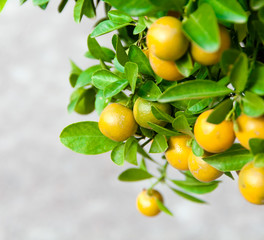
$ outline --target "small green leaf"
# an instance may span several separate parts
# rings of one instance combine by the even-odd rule
[[[81,20],[83,15],[85,15],[90,18],[91,18],[95,16],[95,12],[94,5],[92,0],[77,0],[75,4],[74,11],[74,19],[76,23],[80,23]]]
[[[212,97],[223,96],[228,94],[232,92],[232,90],[213,81],[207,80],[191,80],[184,82],[174,86],[168,89],[159,97],[158,101],[161,102],[169,102],[182,100],[191,99],[207,98]]]
[[[159,120],[160,120],[171,123],[173,122],[174,118],[172,117],[168,114],[162,111],[158,108],[157,108],[154,106],[152,106],[151,109],[152,112],[156,119],[157,118]]]
[[[116,164],[120,166],[122,166],[124,163],[124,158],[125,156],[124,151],[125,147],[125,143],[121,143],[123,144],[118,145],[112,150],[111,155],[111,160]]]
[[[218,26],[217,19],[213,10],[211,6],[210,5],[205,3],[205,4],[200,5],[199,7],[194,13],[190,14],[189,18],[185,21],[183,23],[182,28],[187,37],[203,49],[209,52],[213,52],[218,50],[220,45],[220,38]]]
[[[49,2],[49,0],[32,0],[34,6],[37,6],[45,4]],[[5,0],[4,2],[6,2]]]
[[[204,155],[204,151],[202,147],[200,147],[200,146],[195,139],[193,139],[192,144],[192,151],[194,154],[195,155],[199,157],[203,156]]]
[[[118,142],[115,142],[104,136],[100,131],[98,127],[98,122],[80,122],[72,124],[64,128],[60,136],[61,141],[65,146],[78,153],[92,155],[104,153],[109,151],[119,144]]]
[[[135,168],[130,168],[121,173],[118,178],[121,181],[138,181],[148,179],[154,177],[149,173],[141,169]]]
[[[100,115],[103,110],[108,104],[110,101],[110,99],[105,98],[103,92],[103,90],[99,90],[96,95],[95,102],[95,109],[98,115]]]
[[[95,107],[95,96],[96,92],[95,92],[94,88],[90,88],[84,91],[84,92],[78,100],[76,104],[74,109],[75,111],[76,112],[80,114],[88,114],[94,111]]]
[[[249,138],[249,143],[250,149],[253,155],[258,155],[256,154],[264,153],[264,139],[255,138],[251,138],[250,140]]]
[[[254,166],[258,168],[261,168],[259,167],[263,168],[264,166],[264,153],[261,153],[257,154],[254,158]]]
[[[118,61],[116,57],[115,57],[113,61],[113,62],[115,69],[122,73],[125,73],[124,65],[123,67]]]
[[[225,51],[224,51],[222,55],[222,57],[220,63],[222,71],[226,74],[229,74],[234,64],[240,55],[240,51],[239,51],[235,49],[229,49]]]
[[[83,89],[77,89],[71,94],[70,101],[67,108],[69,113],[72,113],[74,110],[79,100],[83,94],[85,90]]]
[[[253,160],[253,156],[248,150],[244,149],[230,149],[232,150],[228,150],[225,152],[217,154],[204,158],[202,159],[217,169],[223,172],[236,171],[241,169],[248,162]]]
[[[170,212],[172,211],[168,211],[170,210],[162,203],[163,202],[158,199],[155,199],[160,210],[167,214],[171,216],[172,216],[174,215]]]
[[[58,7],[58,12],[61,13],[68,2],[68,0],[61,0],[61,1]]]
[[[263,0],[250,0],[250,5],[253,10],[257,10],[264,6],[264,4]]]
[[[194,136],[187,120],[184,114],[180,112],[177,113],[179,113],[174,120],[172,124],[173,128],[178,131],[185,134],[189,135],[194,138]]]
[[[145,170],[143,171],[147,171],[147,168],[144,158],[142,158],[139,165],[140,169]]]
[[[82,72],[82,70],[72,61],[70,61],[71,65],[71,70],[69,78],[71,86],[74,87],[75,87],[75,85],[79,76]]]
[[[159,88],[153,81],[150,80],[146,82],[139,88],[138,92],[138,96],[144,99],[151,101],[156,101],[161,94],[161,90]]]
[[[129,61],[128,55],[127,55],[125,50],[118,36],[117,35],[116,42],[116,57],[119,63],[123,66],[125,65],[125,63]]]
[[[108,12],[108,16],[111,21],[117,23],[121,24],[125,23],[129,23],[129,22],[133,21],[133,17],[132,19],[129,15],[117,10],[112,10]]]
[[[1,0],[0,3],[0,13],[2,11],[7,1],[8,0]],[[47,3],[49,0],[46,0]]]
[[[131,62],[127,62],[125,65],[125,71],[126,77],[129,83],[131,88],[131,92],[134,93],[136,86],[138,74],[138,68],[137,64]]]
[[[134,137],[130,137],[126,142],[124,148],[124,152],[125,160],[130,163],[134,165],[137,165],[137,151],[138,145],[137,147],[137,142]]]
[[[149,122],[148,121],[148,125],[156,132],[162,135],[169,136],[176,136],[181,135],[180,133],[176,132],[160,126],[156,124]]]
[[[101,46],[101,49],[103,53],[103,56],[97,56],[99,55],[98,52],[98,48],[97,51],[93,51],[94,54],[96,54],[96,56],[95,58],[89,50],[85,53],[85,57],[92,59],[100,59],[100,57],[103,61],[107,61],[109,62],[115,58],[115,53],[111,49],[104,47]]]
[[[202,203],[202,204],[206,203],[205,201],[200,199],[188,194],[178,190],[174,188],[170,188],[172,191],[173,189],[173,192],[182,197],[188,200],[198,203]]]
[[[165,136],[161,135],[162,134],[157,134],[154,138],[149,151],[151,153],[161,153],[165,152],[168,147],[167,141]]]
[[[237,92],[241,92],[244,90],[247,83],[248,73],[248,59],[246,54],[241,52],[239,56],[234,63],[232,70],[231,70],[229,78],[230,78],[230,81],[236,90]]]
[[[126,88],[128,84],[128,81],[125,79],[121,79],[121,80],[111,83],[108,85],[107,86],[104,90],[104,94],[105,98],[109,98],[114,96]]]
[[[175,63],[179,71],[183,76],[188,77],[192,74],[193,67],[193,63],[190,53],[187,52],[184,56],[177,60]]]
[[[219,124],[223,121],[225,120],[226,116],[232,108],[233,107],[233,103],[231,99],[229,98],[222,102],[216,107],[214,109],[207,119],[207,122],[214,124]]]
[[[131,45],[129,49],[129,51],[128,56],[130,61],[135,63],[138,65],[139,71],[140,73],[153,76],[154,78],[155,76],[155,75],[151,67],[148,59],[144,53],[143,53],[141,49],[140,49],[136,46],[135,45]]]
[[[249,83],[251,84],[250,89],[250,91],[258,95],[264,96],[264,80],[263,82],[264,76],[264,66],[259,64],[254,68],[250,74],[249,79]]]
[[[231,172],[224,172],[224,176],[225,175],[233,180],[235,180]]]
[[[245,95],[242,99],[243,108],[243,112],[247,115],[253,117],[258,117],[264,114],[264,100],[259,96],[255,94],[248,91],[247,92],[246,90]]]
[[[95,65],[91,67],[90,67],[81,73],[77,79],[75,86],[75,88],[78,88],[83,87],[89,84],[91,84],[92,80],[92,75],[97,71],[101,69],[102,69],[100,65]]]
[[[224,21],[234,23],[243,23],[247,22],[247,15],[246,13],[241,6],[237,1],[238,0],[200,0],[199,3],[199,4],[208,3],[213,9],[215,13],[217,18],[221,21]]]
[[[144,17],[139,17],[136,26],[133,31],[133,34],[136,35],[144,31],[146,28],[147,27],[145,21],[144,22]]]
[[[198,99],[193,99],[189,101],[188,107],[188,111],[192,112],[194,114],[199,113],[204,109],[212,102],[212,98],[207,98],[203,99],[200,100]]]
[[[99,70],[95,72],[92,77],[92,82],[93,84],[96,88],[104,90],[107,87],[112,83],[117,82],[121,80],[122,79],[113,73],[107,70]]]
[[[121,24],[113,22],[110,20],[105,20],[97,25],[94,29],[91,34],[91,37],[94,38],[102,35],[113,31],[124,27],[130,25],[130,23],[125,23]]]

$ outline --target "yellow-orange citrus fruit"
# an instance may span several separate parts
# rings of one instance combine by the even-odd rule
[[[174,136],[170,137],[169,142],[169,147],[165,153],[166,158],[170,165],[179,170],[188,170],[188,159],[189,155],[192,150],[190,146],[186,145],[189,143],[187,142],[191,140],[191,137],[186,135],[182,135],[178,136]]]
[[[137,98],[134,105],[133,110],[134,117],[137,123],[142,127],[150,129],[152,128],[148,125],[148,121],[149,122],[162,126],[165,126],[167,123],[161,120],[158,120],[153,114],[151,110],[151,108],[152,106],[157,108],[162,111],[168,114],[172,113],[171,112],[171,108],[169,104],[165,103],[166,104],[162,103],[148,101],[142,98]]]
[[[190,171],[194,177],[198,180],[202,182],[210,182],[220,177],[223,173],[210,165],[200,157],[195,156],[192,151],[189,155],[188,162],[188,166]]]
[[[174,61],[168,61],[162,60],[157,57],[151,52],[149,54],[149,58],[150,64],[153,70],[157,75],[166,80],[173,81],[184,79],[184,77],[179,71]]]
[[[111,103],[113,104],[108,105],[102,112],[99,119],[99,128],[102,133],[107,137],[115,141],[123,141],[134,135],[136,131],[138,126],[134,118],[132,110],[120,104],[116,103]]]
[[[253,161],[248,163],[241,169],[241,170],[239,174],[239,180],[238,178],[239,188],[241,193],[245,199],[251,203],[256,204],[264,204],[264,167],[255,167]]]
[[[174,61],[182,57],[187,50],[189,43],[187,39],[181,30],[182,24],[177,18],[170,16],[166,16],[161,18],[160,18],[153,23],[148,30],[146,39],[149,50],[159,58],[163,60]]]
[[[264,139],[264,116],[258,117],[256,118],[250,117],[244,114],[241,114],[237,119],[236,121],[238,126],[238,131],[235,132],[235,134],[237,138],[243,147],[249,149],[249,140],[252,138],[257,138]]]
[[[197,45],[198,44],[192,43],[191,46],[191,54],[194,60],[199,63],[205,65],[212,65],[217,63],[220,61],[222,54],[225,50],[229,49],[231,44],[231,41],[229,33],[225,27],[221,26],[219,26],[220,38],[220,47],[217,51],[213,52],[207,52]]]
[[[225,120],[223,121],[219,124],[214,124],[207,122],[207,119],[213,110],[208,110],[199,115],[199,116],[196,121],[194,128],[194,132],[195,138],[199,145],[205,150],[212,153],[217,153],[222,152],[230,148],[232,145],[235,139],[235,134],[233,128],[233,123],[230,121]]]
[[[163,198],[161,194],[157,191],[152,189],[153,190],[143,190],[138,196],[136,202],[137,204],[137,208],[140,213],[146,216],[153,217],[151,216],[155,216],[160,213],[160,210],[157,203],[157,199],[163,202]]]

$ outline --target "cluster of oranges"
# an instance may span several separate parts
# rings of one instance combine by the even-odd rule
[[[244,148],[249,149],[249,139],[254,138],[259,138],[264,139],[264,117],[252,118],[242,113],[236,120],[237,127],[237,131],[234,131],[233,121],[225,120],[218,124],[213,124],[206,121],[213,109],[204,112],[198,116],[194,126],[194,136],[196,141],[204,151],[204,155],[199,157],[194,154],[190,145],[192,140],[191,136],[183,135],[170,137],[168,141],[168,148],[165,153],[165,156],[170,165],[178,170],[185,171],[189,170],[196,179],[202,182],[210,182],[220,177],[223,173],[213,167],[203,160],[204,157],[223,152],[229,149],[233,144],[236,138]],[[146,40],[148,48],[147,53],[152,69],[159,76],[166,80],[173,81],[184,79],[184,77],[179,71],[175,63],[175,61],[181,58],[188,50],[190,45],[190,52],[193,60],[203,65],[211,65],[217,63],[221,58],[223,51],[229,48],[231,44],[229,33],[223,26],[219,25],[220,43],[220,48],[215,52],[206,52],[194,43],[190,43],[181,30],[181,22],[176,18],[170,16],[166,16],[159,19],[151,25],[148,31]],[[102,133],[109,138],[115,141],[124,141],[137,132],[138,125],[144,128],[152,129],[147,122],[154,123],[161,126],[165,126],[166,122],[156,119],[151,110],[152,105],[153,106],[168,114],[172,113],[171,104],[165,103],[152,102],[138,97],[135,102],[132,110],[118,103],[113,103],[107,106],[101,114],[99,121],[99,128]],[[243,167],[239,174],[239,188],[245,199],[254,204],[264,204],[264,167],[260,168],[255,167],[252,161]],[[137,205],[140,212],[147,216],[152,216],[157,215],[160,211],[156,200],[163,201],[161,194],[153,189],[141,191],[137,199]]]

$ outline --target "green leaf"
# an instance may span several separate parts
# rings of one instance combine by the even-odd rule
[[[146,28],[147,27],[145,21],[144,22],[144,17],[139,17],[136,26],[133,31],[133,34],[136,35],[144,31]]]
[[[99,70],[95,72],[92,77],[92,82],[93,84],[96,88],[104,90],[107,87],[112,83],[117,82],[121,80],[122,79],[113,73],[107,70]]]
[[[151,67],[148,59],[144,53],[143,53],[141,49],[140,49],[136,46],[135,45],[131,45],[129,49],[129,51],[128,56],[130,61],[135,63],[138,65],[139,71],[140,73],[153,76],[155,77],[155,75]]]
[[[264,166],[264,153],[259,153],[261,154],[257,154],[254,158],[254,166],[258,168],[261,168],[259,167],[263,168]]]
[[[182,197],[188,200],[198,203],[206,203],[205,201],[200,199],[188,194],[178,190],[174,188],[170,188],[172,191],[173,189],[173,192]]]
[[[130,23],[125,23],[121,24],[113,22],[110,20],[105,20],[97,25],[92,32],[90,36],[93,38],[97,37],[102,35],[113,31],[124,27],[130,25]]]
[[[229,74],[230,70],[232,69],[233,65],[236,61],[240,55],[240,51],[239,51],[235,49],[229,49],[225,51],[224,51],[222,55],[221,61],[220,62],[221,68],[224,73],[225,74]]]
[[[135,91],[137,80],[138,72],[138,68],[137,64],[131,62],[127,62],[125,65],[125,71],[126,77],[131,87],[132,95]]]
[[[158,206],[160,210],[167,214],[171,216],[173,216],[173,215],[169,210],[162,202],[163,201],[158,200],[160,199],[155,199]]]
[[[253,160],[253,156],[248,150],[244,149],[230,149],[232,150],[228,150],[225,152],[217,154],[204,158],[202,159],[212,166],[219,170],[223,172],[227,172],[240,170],[246,163]]]
[[[122,73],[125,73],[124,65],[123,67],[118,61],[116,57],[115,57],[113,61],[113,62],[115,69]]]
[[[231,172],[225,172],[224,175],[225,175],[233,180],[235,180]]]
[[[247,115],[253,117],[258,117],[264,114],[264,100],[259,96],[255,94],[248,91],[247,92],[246,90],[245,95],[242,99],[243,108],[243,112]]]
[[[119,63],[123,66],[125,65],[125,63],[129,61],[128,55],[127,55],[125,50],[118,36],[117,35],[116,42],[116,57]]]
[[[207,122],[215,124],[219,124],[223,121],[225,120],[226,116],[232,108],[233,107],[233,103],[231,99],[229,98],[219,104],[212,112],[207,119]]]
[[[264,139],[255,138],[251,138],[250,140],[249,138],[249,143],[250,149],[253,155],[258,155],[256,154],[264,153]]]
[[[90,88],[86,90],[85,90],[81,97],[78,100],[76,104],[74,109],[75,111],[76,112],[80,114],[88,114],[94,111],[95,107],[95,96],[96,92],[95,92],[94,88]]]
[[[75,87],[75,85],[79,76],[82,72],[82,70],[72,61],[70,61],[71,65],[71,70],[69,78],[71,86],[74,87]]]
[[[133,18],[129,16],[129,15],[117,10],[112,10],[108,12],[108,16],[111,21],[117,23],[121,24],[125,23],[129,23],[129,22],[133,21]]]
[[[124,152],[125,148],[125,143],[121,143],[123,144],[118,145],[112,150],[111,155],[111,160],[116,164],[120,166],[122,166],[124,164],[125,154]]]
[[[197,99],[193,99],[189,101],[188,107],[188,111],[189,111],[195,114],[195,113],[199,113],[204,109],[212,102],[212,98],[206,98],[204,99],[200,99],[202,100]]]
[[[200,147],[200,146],[195,139],[193,139],[192,144],[192,151],[194,154],[195,155],[199,157],[203,156],[204,155],[204,151],[202,147]]]
[[[184,180],[186,181],[178,180],[172,180],[173,183],[184,190],[188,192],[194,193],[197,194],[205,194],[211,192],[217,188],[219,184],[219,181],[214,181],[207,183],[203,183],[199,181],[195,180]]]
[[[177,60],[175,63],[179,71],[183,76],[188,77],[192,74],[193,66],[193,62],[191,56],[189,52],[187,52],[184,56]]]
[[[77,0],[75,4],[74,11],[74,19],[76,23],[80,23],[81,20],[83,15],[85,14],[87,17],[91,18],[95,16],[95,11],[94,7],[93,2],[92,0]]]
[[[98,115],[100,115],[103,110],[108,104],[110,101],[110,99],[105,98],[104,95],[103,90],[99,90],[96,95],[95,102],[95,109]]]
[[[169,102],[188,99],[206,98],[211,97],[223,96],[228,94],[232,92],[232,90],[213,81],[207,80],[190,80],[185,82],[184,82],[172,87],[168,89],[159,97],[158,101],[161,102]]]
[[[139,164],[140,169],[143,169],[141,170],[147,171],[147,167],[144,159],[143,157],[140,162],[140,166]]]
[[[134,137],[130,137],[126,142],[124,148],[125,160],[130,163],[134,165],[137,165],[137,151],[138,145],[137,147],[137,142]]]
[[[128,81],[125,79],[121,79],[121,80],[114,82],[108,85],[107,88],[104,89],[104,94],[105,98],[109,98],[114,96],[126,88],[128,84]]]
[[[94,18],[96,15],[96,11],[93,0],[85,0],[86,2],[85,6],[83,10],[83,14],[87,17],[90,18]]]
[[[2,11],[7,1],[8,0],[1,0],[0,3],[0,13]],[[46,2],[48,1],[50,0],[46,0]]]
[[[162,135],[169,136],[176,136],[181,135],[180,133],[176,132],[160,126],[156,124],[149,122],[148,121],[148,125],[156,132]]]
[[[103,135],[100,131],[98,127],[98,123],[89,121],[85,122],[80,122],[72,124],[64,128],[60,136],[61,141],[65,146],[78,153],[84,154],[91,155],[99,154],[107,152],[111,150],[120,143],[111,140]]]
[[[111,5],[115,8],[121,11],[126,13],[131,16],[143,16],[148,15],[157,11],[156,7],[153,5],[147,0],[140,0],[142,1],[134,0],[125,1],[115,0],[104,0]]]
[[[211,6],[207,4],[202,4],[194,13],[190,14],[189,18],[185,21],[183,23],[182,28],[187,37],[203,49],[209,52],[213,52],[218,50],[220,46],[220,38],[218,26],[217,19],[213,10]]]
[[[58,12],[61,13],[68,2],[68,0],[61,0],[61,1],[58,7]]]
[[[96,56],[95,58],[89,50],[85,53],[85,57],[92,59],[100,59],[100,57],[103,61],[107,61],[109,62],[115,58],[115,53],[111,49],[104,47],[101,46],[101,50],[98,51],[101,51],[102,49],[103,54],[99,54],[102,56],[97,56],[99,55],[97,51],[93,51],[94,54],[96,54]],[[92,49],[94,47],[93,45]]]
[[[154,177],[149,173],[141,169],[135,168],[130,168],[121,173],[118,178],[121,181],[138,181],[148,179]]]
[[[200,0],[199,3],[199,4],[208,3],[213,9],[215,13],[217,18],[221,21],[224,21],[234,23],[243,23],[247,22],[247,15],[246,13],[241,6],[236,0]]]
[[[161,90],[159,88],[153,81],[150,80],[146,82],[139,88],[138,92],[138,96],[143,98],[144,99],[151,101],[157,101],[158,98],[161,94]]]
[[[152,157],[151,159],[151,156],[145,151],[143,147],[138,144],[137,145],[137,149],[138,153],[142,155],[143,157],[148,159],[152,161],[154,161]]]
[[[257,20],[253,21],[252,22],[252,23],[254,27],[255,31],[257,34],[259,38],[263,45],[264,43],[264,23],[260,21],[255,21]]]
[[[232,70],[231,70],[229,78],[230,78],[230,81],[236,90],[238,92],[242,92],[245,88],[247,82],[248,74],[248,59],[246,54],[241,52],[239,56],[234,63]]]
[[[91,67],[90,67],[81,73],[77,79],[75,86],[75,88],[78,88],[83,87],[89,84],[91,84],[92,80],[92,75],[97,71],[101,69],[102,69],[100,65],[95,65]]]
[[[174,120],[172,124],[173,128],[182,133],[189,135],[194,138],[194,136],[187,120],[184,114],[180,112],[177,113],[179,113]]]
[[[264,6],[264,4],[263,0],[250,0],[250,5],[253,10],[257,10]]]
[[[157,108],[154,106],[152,106],[151,109],[152,112],[156,119],[157,118],[159,120],[160,120],[171,123],[173,122],[174,118],[172,117],[168,114],[162,111],[158,108]]]
[[[250,90],[252,92],[258,95],[264,96],[264,80],[263,82],[264,76],[264,66],[262,65],[257,65],[252,71],[250,74],[249,79],[249,83],[251,83]]]
[[[236,31],[237,35],[238,41],[241,42],[245,39],[248,34],[248,28],[247,23],[243,23],[245,24],[234,24],[234,30]]]
[[[165,152],[168,147],[167,141],[165,136],[161,135],[162,134],[157,134],[154,138],[149,151],[151,153],[161,153]]]
[[[37,6],[45,4],[49,2],[49,0],[32,0],[34,6]],[[4,2],[6,2],[5,0]]]
[[[167,1],[153,0],[149,0],[152,4],[156,6],[160,9],[165,10],[177,10],[181,12],[182,12],[182,10],[184,6],[187,2],[187,0],[173,0]]]
[[[83,89],[76,89],[71,95],[70,99],[70,103],[69,103],[67,108],[69,113],[72,113],[74,110],[79,100],[83,94],[85,90]]]
[[[260,8],[262,9],[259,9],[258,13],[258,17],[261,22],[264,23],[264,7]]]
[[[101,47],[95,38],[92,38],[91,35],[89,35],[87,41],[88,48],[91,54],[97,59],[101,59],[102,61],[111,62],[112,60],[112,55],[108,54],[110,53],[106,51],[107,50],[101,48]]]

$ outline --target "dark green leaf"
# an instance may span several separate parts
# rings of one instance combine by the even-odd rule
[[[129,15],[117,10],[112,10],[108,12],[108,16],[111,21],[117,23],[121,24],[125,23],[129,23],[129,22],[133,21],[133,17],[132,19]]]
[[[223,21],[235,23],[245,23],[247,20],[247,15],[246,13],[241,6],[236,0],[200,0],[199,3],[199,4],[208,3],[213,9],[215,13],[217,18],[221,21]]]
[[[195,155],[199,157],[203,156],[204,155],[204,151],[202,147],[200,147],[200,146],[195,139],[193,139],[192,144],[192,151],[194,154]]]
[[[61,0],[61,1],[58,7],[58,12],[61,13],[68,2],[68,0]]]
[[[225,172],[224,175],[225,175],[233,180],[235,180],[231,172]]]
[[[101,66],[99,65],[95,65],[91,67],[90,67],[81,73],[78,78],[75,85],[75,88],[79,88],[85,86],[89,84],[91,84],[92,79],[92,75],[97,71],[101,69]]]
[[[138,145],[137,147],[137,142],[134,137],[130,137],[126,142],[124,148],[125,160],[130,163],[134,165],[137,165],[137,151]]]
[[[80,114],[88,114],[94,111],[95,107],[95,96],[96,92],[95,92],[94,88],[90,88],[84,91],[84,92],[78,100],[76,105],[75,105],[74,111]]]
[[[264,114],[264,100],[259,96],[255,94],[248,91],[246,91],[245,95],[246,96],[242,98],[243,110],[244,113],[249,116],[254,117],[258,117]]]
[[[153,0],[149,0],[152,4],[156,6],[160,9],[165,10],[175,10],[182,11],[182,10],[184,6],[187,2],[187,0],[173,0],[167,1]]]
[[[162,135],[169,136],[176,136],[181,135],[180,133],[170,130],[166,128],[164,128],[156,124],[149,122],[148,121],[148,125],[156,132]]]
[[[95,72],[92,77],[92,82],[95,87],[103,90],[111,84],[111,83],[116,82],[121,80],[122,79],[113,73],[107,70],[99,70]]]
[[[159,88],[153,81],[149,80],[141,86],[138,92],[138,96],[143,98],[144,99],[151,101],[156,101],[161,94],[161,90]]]
[[[152,106],[151,109],[152,112],[156,119],[157,118],[159,120],[160,120],[171,123],[173,122],[174,118],[172,117],[168,114],[162,111],[158,108],[157,108],[154,106]]]
[[[252,92],[258,95],[264,96],[264,80],[263,82],[264,76],[264,66],[262,65],[257,65],[252,71],[249,77],[249,82],[251,83],[250,90]]]
[[[167,141],[165,136],[161,135],[162,134],[157,134],[154,138],[149,151],[151,153],[161,153],[165,152],[168,147]]]
[[[139,72],[143,74],[152,75],[150,76],[155,76],[155,75],[151,67],[148,59],[144,53],[143,53],[141,49],[140,49],[136,46],[135,45],[131,45],[129,49],[129,53],[128,56],[131,62],[133,62],[137,64],[139,69]]]
[[[90,155],[100,154],[111,150],[120,143],[115,142],[104,136],[100,131],[98,127],[98,122],[79,122],[70,125],[63,129],[62,134],[61,132],[60,138],[61,142],[67,147],[76,152],[79,153]]]
[[[85,14],[86,16],[91,18],[95,16],[95,12],[94,7],[92,0],[77,0],[75,4],[74,11],[74,18],[75,22],[79,23],[81,20],[83,15]]]
[[[76,82],[79,76],[82,72],[82,70],[72,61],[70,61],[71,65],[71,72],[69,77],[70,83],[72,87],[75,87]]]
[[[232,68],[234,64],[240,55],[240,51],[239,51],[235,49],[229,49],[225,51],[224,51],[222,55],[221,61],[220,63],[222,71],[226,74],[228,74]]]
[[[172,124],[173,128],[182,133],[189,135],[194,138],[194,136],[187,120],[184,114],[179,112],[178,116],[176,116],[176,118],[174,120]]]
[[[134,168],[130,168],[121,173],[118,178],[121,181],[138,181],[148,179],[154,177],[149,173],[141,169]]]
[[[260,153],[264,153],[264,139],[255,138],[251,138],[250,140],[249,138],[249,143],[250,149],[253,155],[256,155]]]
[[[139,17],[136,26],[133,31],[133,34],[136,35],[140,33],[145,30],[147,26],[146,25],[145,20],[144,22],[144,17]]]
[[[119,63],[123,66],[125,65],[125,63],[129,61],[128,55],[127,55],[125,50],[123,46],[122,45],[121,41],[120,41],[119,37],[117,37],[116,44],[116,57]]]
[[[261,154],[257,154],[254,158],[254,166],[258,168],[260,167],[263,168],[264,166],[264,153],[259,153]]]
[[[137,64],[131,62],[127,62],[125,65],[125,71],[126,77],[131,87],[131,92],[134,93],[136,87],[138,72],[138,68]]]
[[[181,100],[190,99],[204,98],[220,96],[226,95],[232,92],[232,90],[213,81],[207,80],[190,80],[185,82],[184,82],[172,87],[168,89],[162,94],[158,100],[160,102],[168,102]]]
[[[262,0],[250,0],[250,5],[253,10],[257,10],[264,6],[264,1]]]
[[[188,37],[190,39],[199,46],[203,49],[209,52],[213,52],[218,50],[220,45],[220,39],[218,26],[217,19],[213,10],[211,6],[207,4],[202,4],[194,13],[190,14],[189,18],[187,20],[183,22],[182,28],[184,32]]]
[[[121,79],[121,80],[114,82],[108,85],[107,88],[104,89],[104,94],[105,98],[109,98],[112,97],[120,92],[126,88],[128,84],[128,81],[125,79]]]
[[[219,124],[223,121],[225,120],[226,116],[231,109],[232,109],[233,105],[233,103],[231,99],[229,98],[219,104],[212,112],[207,119],[207,122],[215,124]]]
[[[206,203],[205,201],[200,199],[188,194],[173,188],[169,188],[175,192],[173,193],[175,193],[180,196],[188,200],[198,203]]]
[[[94,29],[91,34],[91,37],[94,38],[99,36],[113,31],[124,27],[130,25],[130,23],[125,23],[121,24],[113,22],[110,20],[105,20],[97,25]]]
[[[264,23],[260,21],[255,21],[257,20],[253,21],[252,22],[252,23],[257,34],[259,38],[263,45],[264,43]]]
[[[124,151],[125,143],[121,143],[123,144],[118,145],[112,150],[111,154],[111,158],[114,163],[120,166],[124,164],[124,154],[125,156]]]
[[[173,216],[173,215],[169,210],[163,203],[161,203],[163,202],[158,199],[156,199],[157,204],[160,210],[167,214],[171,216]]]
[[[184,56],[177,60],[175,63],[179,71],[183,76],[188,77],[191,75],[193,68],[193,63],[190,53],[187,52]]]

